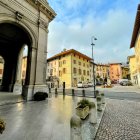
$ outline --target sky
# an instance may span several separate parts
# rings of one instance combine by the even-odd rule
[[[61,52],[64,48],[69,49],[74,49],[92,58],[92,51],[91,42],[95,43],[93,51],[94,59],[96,63],[102,63],[123,62],[127,62],[127,56],[134,54],[134,49],[130,49],[130,44],[134,25],[137,9],[137,7],[140,2],[140,0],[48,0],[50,6],[53,8],[57,15],[54,20],[50,22],[49,26],[48,43],[48,58],[56,54]],[[93,40],[95,36],[98,40]]]

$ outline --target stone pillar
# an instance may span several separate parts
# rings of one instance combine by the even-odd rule
[[[102,101],[101,96],[97,96],[96,101],[97,99],[97,109],[98,111],[102,111]]]
[[[82,124],[80,117],[79,117],[75,115],[73,116],[72,117],[70,121],[71,132],[70,136],[71,134],[71,139],[69,140],[82,140],[81,128]]]
[[[22,71],[22,66],[23,54],[24,46],[23,46],[20,52],[18,58],[17,68],[16,72],[17,70],[15,83],[13,91],[15,93],[22,93],[22,81],[21,77]]]
[[[39,26],[40,25],[38,28],[38,42],[37,46],[33,46],[33,47],[29,49],[29,53],[30,52],[28,57],[29,57],[27,69],[27,78],[25,84],[23,93],[25,93],[25,96],[27,100],[32,100],[35,93],[39,91],[42,92],[47,92],[48,94],[48,88],[46,84],[46,55],[47,39],[47,35],[48,33],[46,29],[40,27],[41,26],[39,22]]]
[[[90,105],[91,105],[90,114],[90,123],[94,124],[97,123],[97,111],[95,103],[91,102]]]

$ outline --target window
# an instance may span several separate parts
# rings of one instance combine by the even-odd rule
[[[74,75],[75,74],[77,73],[77,69],[75,68],[73,68]]]
[[[73,63],[76,64],[76,60],[73,60]]]
[[[83,66],[85,66],[85,63],[83,63]]]
[[[53,69],[50,70],[50,75],[53,75]]]
[[[79,62],[79,65],[81,65],[81,62]]]
[[[63,68],[63,72],[65,75],[66,71],[66,68]]]
[[[89,71],[87,71],[87,75],[89,76]]]
[[[63,60],[63,64],[66,64],[66,60]]]
[[[59,63],[59,67],[63,66],[62,65],[61,60]]]
[[[3,72],[3,69],[0,69],[0,74],[4,73]]]
[[[62,76],[62,72],[60,70],[59,72],[59,76]]]
[[[83,75],[86,75],[86,71],[84,69],[83,71]]]
[[[81,69],[79,69],[79,75],[81,75]]]

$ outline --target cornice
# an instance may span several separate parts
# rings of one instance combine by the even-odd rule
[[[27,2],[31,4],[31,5],[45,14],[49,19],[51,21],[55,18],[56,14],[54,10],[50,7],[47,1],[43,0],[26,0]]]

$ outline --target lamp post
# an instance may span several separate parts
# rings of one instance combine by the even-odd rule
[[[92,35],[91,40],[92,51],[92,55],[93,69],[93,82],[94,86],[93,84],[94,88],[94,96],[96,99],[96,92],[95,94],[96,88],[96,86],[95,81],[96,83],[95,76],[95,66],[93,54],[93,47],[95,44],[94,45],[93,40],[97,40],[97,38],[93,36]]]

